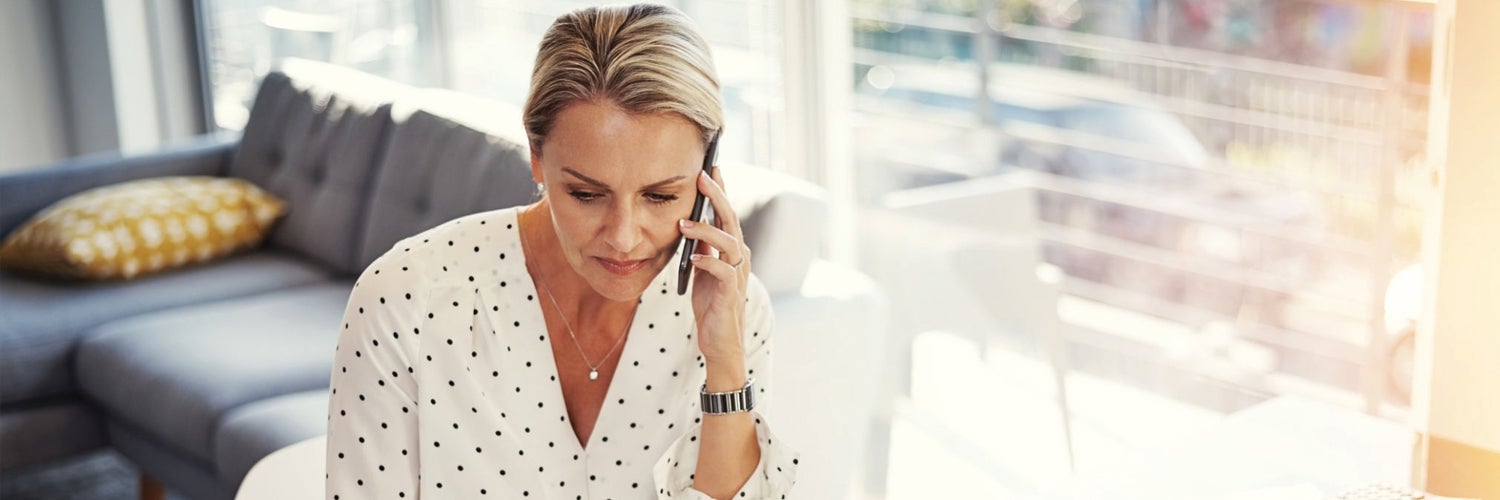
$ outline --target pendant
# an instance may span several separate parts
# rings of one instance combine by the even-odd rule
[[[597,370],[591,370],[589,374],[589,379],[592,380],[597,380],[598,376],[598,374]]]

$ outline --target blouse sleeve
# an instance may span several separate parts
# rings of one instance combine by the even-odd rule
[[[758,280],[752,276],[748,289],[745,338],[747,345],[747,373],[756,380],[755,409],[750,411],[755,426],[760,453],[760,461],[748,480],[735,495],[735,499],[783,499],[795,483],[800,454],[772,433],[765,415],[772,399],[771,354],[774,317],[768,295]],[[653,467],[653,478],[658,488],[658,499],[714,500],[710,496],[692,487],[694,473],[697,463],[702,425],[699,421],[677,438]]]
[[[397,254],[389,253],[373,262],[355,283],[346,306],[334,355],[329,402],[325,492],[326,499],[383,498],[416,498],[418,491],[418,458],[416,408],[417,386],[412,368],[417,346],[412,329],[425,297],[419,270],[414,263],[400,262]]]

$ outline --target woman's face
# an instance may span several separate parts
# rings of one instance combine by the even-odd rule
[[[580,101],[560,111],[539,155],[531,155],[533,177],[544,184],[556,234],[569,266],[598,293],[616,302],[639,298],[676,252],[678,221],[689,216],[696,191],[696,182],[705,150],[696,125],[676,114],[630,115],[609,103]]]

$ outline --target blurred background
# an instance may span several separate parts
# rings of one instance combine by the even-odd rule
[[[865,499],[1193,497],[1317,498],[1368,482],[1413,484],[1422,412],[1413,399],[1418,326],[1424,305],[1423,238],[1434,186],[1429,129],[1438,2],[1394,0],[675,0],[712,43],[729,121],[719,158],[788,172],[823,187],[835,203],[826,257],[854,265],[881,285],[890,303],[890,328],[876,339],[887,354],[856,493]],[[244,126],[260,77],[284,57],[324,60],[414,85],[448,88],[522,105],[539,36],[558,14],[593,2],[510,0],[198,0],[191,3],[193,35],[183,69],[158,75],[158,88],[183,87],[182,112],[161,97],[148,132],[111,143],[77,116],[57,120],[55,141],[28,141],[0,151],[0,170],[103,149],[145,149],[195,130],[234,132]],[[92,21],[69,2],[17,2],[21,9],[61,11],[56,38]],[[146,2],[146,27],[172,19],[170,2]],[[76,82],[43,92],[61,103],[89,90]]]
[[[1036,329],[1007,328],[1007,320],[1043,313],[1030,304],[1006,305],[1004,298],[1034,277],[997,275],[966,282],[959,276],[892,270],[912,258],[954,258],[905,235],[956,220],[986,236],[1031,236],[1038,242],[1035,262],[1056,268],[1057,340],[1070,378],[1074,465],[1110,468],[1167,437],[1186,436],[1239,410],[1285,394],[1301,395],[1403,424],[1409,422],[1410,334],[1399,313],[1417,309],[1415,292],[1383,300],[1393,275],[1418,261],[1432,29],[1432,6],[1394,1],[1077,0],[852,0],[848,4],[849,62],[845,76],[852,106],[841,124],[852,137],[854,186],[827,186],[831,173],[805,163],[796,173],[833,189],[853,190],[860,227],[853,251],[893,297],[894,336],[934,340],[931,353],[915,348],[909,404],[895,417],[888,469],[894,497],[922,498],[935,473],[950,477],[956,494],[987,483],[1003,491],[1026,492],[1069,474],[1068,445],[1052,378],[1026,376],[1052,369]],[[329,60],[413,84],[448,87],[522,104],[539,36],[559,13],[592,3],[557,1],[320,1],[204,0],[206,62],[214,126],[233,130],[244,123],[258,79],[276,59],[290,56]],[[713,43],[729,118],[722,158],[777,167],[786,164],[778,130],[788,126],[781,59],[787,34],[780,1],[676,1]],[[995,427],[998,418],[977,418],[958,404],[976,374],[998,394],[993,409],[1034,413],[1031,425]],[[1001,299],[958,319],[937,304],[976,300],[985,292]],[[1030,198],[1030,207],[983,202],[964,208],[962,199]],[[946,186],[957,191],[945,201],[905,200]],[[997,177],[1010,186],[963,188]],[[973,468],[953,470],[934,454]],[[1400,347],[1370,356],[1372,344]]]

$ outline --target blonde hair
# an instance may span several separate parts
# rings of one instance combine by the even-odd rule
[[[545,33],[539,46],[523,118],[532,152],[540,157],[540,150],[559,113],[569,105],[582,100],[606,100],[630,114],[675,113],[696,124],[705,145],[714,132],[723,128],[723,114],[720,87],[707,42],[696,30],[687,15],[672,7],[650,4],[637,4],[625,6],[589,7],[560,15]]]

